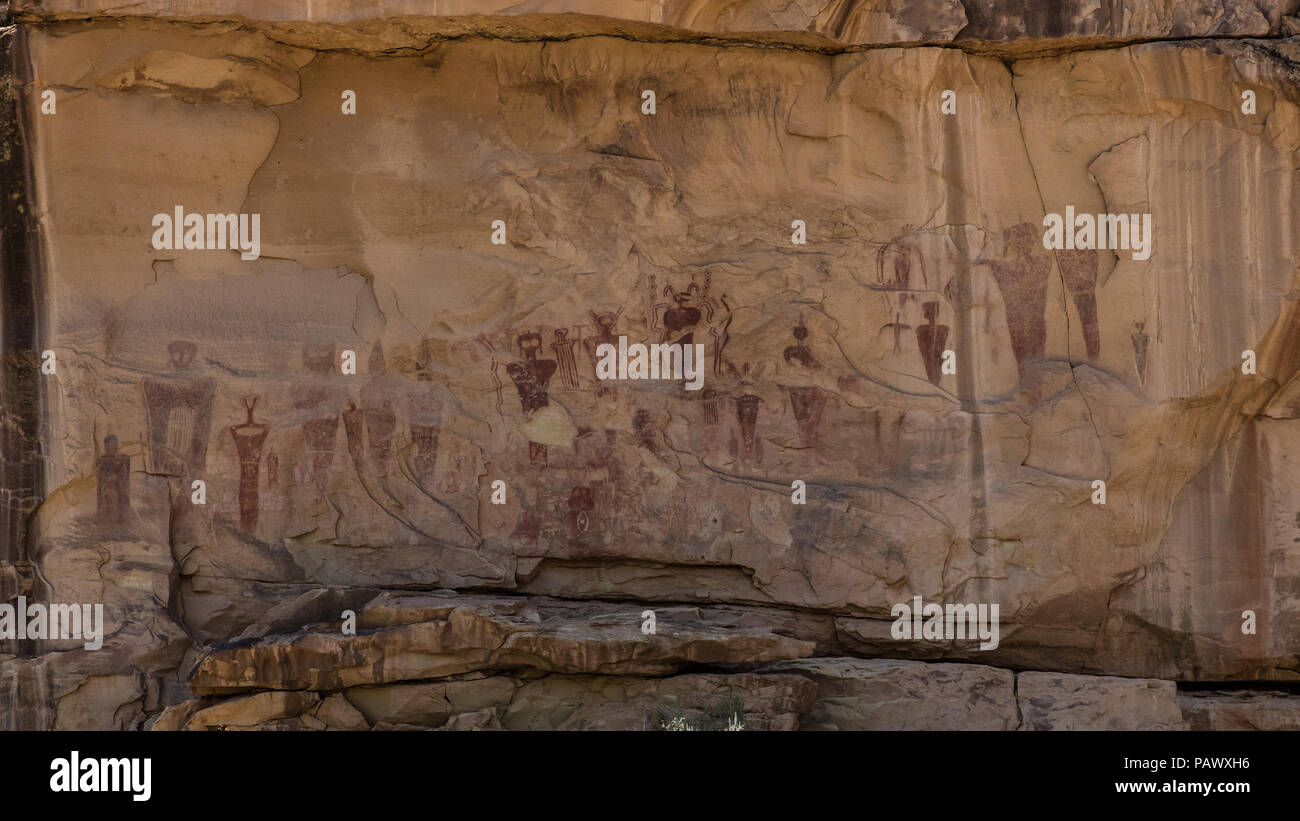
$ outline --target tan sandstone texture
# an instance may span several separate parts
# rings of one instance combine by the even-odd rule
[[[1300,314],[1297,305],[1300,0],[1066,0],[575,0],[17,1],[4,34],[3,379],[0,396],[0,601],[102,603],[103,647],[68,639],[0,639],[0,729],[657,729],[668,724],[763,729],[1210,729],[1300,728]],[[626,341],[701,345],[702,390],[672,380],[598,381],[596,347]],[[1151,214],[1151,251],[1045,249],[1045,215]],[[895,639],[894,605],[997,604],[998,646],[966,638]],[[260,215],[257,251],[156,247],[155,219],[182,213]]]

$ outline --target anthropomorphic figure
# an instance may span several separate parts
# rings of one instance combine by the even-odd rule
[[[104,453],[98,458],[97,471],[97,512],[99,521],[108,524],[118,524],[126,522],[129,517],[130,507],[129,497],[130,457],[118,453],[118,438],[110,433],[103,439]]]
[[[949,326],[937,324],[940,303],[936,301],[923,303],[923,311],[927,324],[916,328],[918,345],[928,379],[935,385],[939,385],[942,375],[942,357],[949,331]]]
[[[334,403],[343,396],[338,388],[330,384],[334,361],[335,346],[331,344],[306,344],[303,349],[304,370],[307,375],[305,385],[295,393],[292,403],[294,409],[301,415],[315,415],[301,424],[307,461],[302,472],[319,494],[324,494],[327,487],[336,444],[340,409]]]
[[[387,375],[387,366],[381,342],[376,342],[371,352],[368,363],[369,379],[360,391],[366,430],[366,444],[371,463],[378,476],[386,476],[393,438],[397,423],[396,406],[401,391]]]
[[[761,456],[757,448],[756,429],[759,405],[763,400],[758,396],[751,394],[746,394],[734,399],[737,406],[737,416],[741,432],[742,439],[743,457],[748,460]]]
[[[512,362],[507,365],[507,372],[516,386],[524,413],[529,415],[549,405],[549,382],[558,368],[555,360],[537,359],[542,343],[541,335],[534,332],[526,332],[517,336],[517,344],[524,357],[524,362]],[[544,467],[548,460],[548,449],[546,444],[529,441],[529,460],[534,466]]]
[[[579,387],[578,369],[574,349],[577,342],[567,339],[568,329],[558,328],[553,331],[556,340],[550,346],[555,353],[561,383],[567,388],[574,389]]]
[[[924,261],[918,248],[910,242],[896,240],[887,243],[881,247],[877,254],[878,284],[887,288],[899,290],[912,290],[918,288],[928,288],[928,277]],[[921,281],[915,285],[912,283],[913,261],[921,273]],[[887,278],[886,272],[888,267],[886,263],[892,256],[892,276]],[[911,230],[911,226],[906,226],[904,235]]]
[[[1046,291],[1052,260],[1051,254],[1043,249],[1040,229],[1032,223],[1024,222],[1004,229],[1003,258],[990,260],[989,264],[1003,298],[1012,348],[1021,376],[1027,363],[1044,355],[1046,339]]]
[[[600,345],[609,344],[617,348],[618,342],[618,335],[614,332],[623,308],[614,313],[607,312],[599,313],[588,311],[597,327],[597,332],[582,342],[592,362],[593,375],[597,374],[597,364],[600,360],[597,354]],[[608,382],[597,377],[596,382],[597,386],[596,393],[598,397],[612,394],[613,391]]]
[[[591,488],[586,486],[577,486],[572,489],[568,502],[568,512],[566,516],[566,523],[569,541],[583,541],[591,531],[591,514],[595,507],[594,498]]]
[[[801,323],[793,329],[792,334],[796,341],[794,345],[788,346],[784,349],[783,357],[787,365],[797,364],[805,368],[816,370],[822,367],[806,343],[809,333],[808,328]]]
[[[703,289],[697,283],[691,282],[685,290],[678,291],[670,283],[664,286],[663,295],[671,297],[672,303],[658,303],[652,307],[654,320],[651,328],[661,332],[661,343],[693,345],[694,334],[701,322],[712,323],[714,311],[713,303],[709,296],[712,275],[707,273]]]
[[[253,415],[255,406],[260,397],[250,396],[242,399],[247,415],[245,422],[229,427],[235,443],[240,470],[239,496],[240,520],[240,530],[247,535],[254,535],[260,511],[258,479],[262,449],[270,429],[269,423],[255,423]]]
[[[894,337],[893,353],[902,353],[901,342],[901,338],[903,330],[909,330],[911,326],[901,322],[901,313],[896,313],[896,318],[894,322],[884,325],[880,330],[891,329]]]
[[[185,373],[190,370],[197,352],[197,344],[184,340],[175,340],[168,344],[167,349],[171,372],[167,377],[146,376],[142,382],[148,434],[147,466],[148,472],[182,477],[202,474],[205,468],[213,399],[215,394],[216,380],[211,378],[186,378]]]
[[[557,368],[557,363],[553,360],[537,359],[543,341],[539,333],[527,332],[517,336],[517,344],[524,357],[524,362],[513,362],[507,365],[507,372],[515,384],[525,413],[531,413],[549,404],[548,389],[549,383]]]

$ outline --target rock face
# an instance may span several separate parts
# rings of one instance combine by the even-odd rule
[[[924,663],[886,659],[854,659],[840,658],[781,663],[776,668],[800,673],[816,682],[817,699],[800,728],[824,730],[1011,730],[1019,727],[1013,672],[974,664]]]
[[[0,398],[0,603],[102,603],[102,644],[0,633],[0,728],[191,729],[655,729],[667,725],[777,729],[1127,729],[1296,727],[1300,658],[1300,411],[1296,177],[1300,130],[1296,2],[887,0],[601,2],[570,0],[274,4],[229,0],[111,4],[90,0],[21,0],[3,39],[4,205],[3,394]],[[603,380],[601,346],[698,349],[696,377]],[[995,612],[996,638],[944,631],[925,605]],[[1077,236],[1050,248],[1052,215],[1092,215],[1115,244]]]
[[[487,600],[463,596],[393,596],[386,593],[358,614],[358,635],[338,635],[342,625],[310,628],[306,633],[212,652],[203,658],[190,676],[191,691],[200,694],[239,692],[254,689],[297,690],[331,690],[417,679],[433,679],[484,671],[528,668],[561,673],[619,675],[670,675],[689,665],[761,662],[812,655],[814,643],[773,634],[766,628],[750,628],[727,614],[669,608],[657,610],[657,634],[643,635],[636,614],[615,606],[516,599]]]
[[[1041,673],[1023,673],[1017,676],[1017,702],[1023,719],[1021,730],[1173,730],[1184,729],[1176,698],[1176,688],[1173,682],[1164,681]]]

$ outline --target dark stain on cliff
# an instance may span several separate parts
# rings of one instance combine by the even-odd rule
[[[0,33],[0,147],[0,242],[0,355],[4,361],[0,379],[0,562],[24,563],[28,520],[40,501],[43,485],[40,409],[40,324],[37,307],[43,303],[38,229],[29,207],[32,173],[26,135],[23,93],[31,81],[25,30],[19,27]]]

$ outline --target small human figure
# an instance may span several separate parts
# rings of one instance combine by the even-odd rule
[[[247,416],[246,420],[229,428],[235,443],[240,469],[240,480],[238,497],[240,510],[240,530],[251,536],[256,528],[260,509],[258,485],[258,476],[262,449],[270,429],[269,423],[255,423],[253,415],[259,396],[247,396],[242,400]]]
[[[893,330],[894,338],[894,353],[902,353],[901,342],[901,335],[903,330],[911,329],[911,326],[901,322],[901,313],[896,313],[896,317],[895,322],[887,324],[880,329],[883,330],[889,328]]]
[[[881,247],[877,254],[878,284],[897,290],[911,290],[912,259],[915,258],[918,263],[922,277],[922,287],[928,287],[928,280],[924,259],[916,246],[909,242],[890,241]],[[887,281],[885,277],[886,260],[893,255],[893,266],[892,279]],[[905,235],[911,231],[911,226],[906,226],[904,230]]]
[[[1145,385],[1145,373],[1147,362],[1147,354],[1150,338],[1144,331],[1144,322],[1135,322],[1135,331],[1131,336],[1134,348],[1135,362],[1141,384]]]
[[[334,402],[341,395],[330,383],[335,357],[335,346],[331,344],[304,344],[302,354],[304,371],[307,375],[304,385],[296,390],[292,402],[294,409],[300,413],[321,414],[317,417],[308,419],[301,424],[306,465],[295,465],[295,475],[303,478],[295,480],[299,486],[308,481],[323,495],[328,485],[330,469],[333,461],[339,426],[339,412]]]
[[[130,456],[118,454],[118,438],[110,433],[103,439],[104,453],[98,458],[97,471],[97,513],[99,521],[110,524],[118,524],[127,521],[130,512],[129,487]]]
[[[549,383],[557,368],[556,360],[537,359],[542,343],[541,334],[534,332],[525,332],[517,336],[517,344],[524,357],[524,362],[512,362],[507,365],[507,372],[516,386],[524,413],[531,414],[549,405]],[[543,467],[547,465],[548,449],[545,444],[529,441],[529,458],[533,465]]]
[[[656,452],[655,430],[650,412],[642,409],[636,412],[633,421],[633,427],[641,444],[653,453]]]
[[[576,486],[572,489],[568,502],[569,511],[566,516],[566,523],[568,530],[568,538],[572,541],[582,540],[591,530],[590,514],[595,508],[594,498],[591,488],[586,486]]]
[[[618,339],[615,328],[622,311],[621,307],[617,313],[606,312],[598,313],[588,310],[597,327],[597,333],[582,342],[592,362],[593,375],[597,374],[596,369],[599,359],[595,353],[603,343],[617,347]],[[613,391],[608,382],[596,377],[596,396],[611,395]]]

